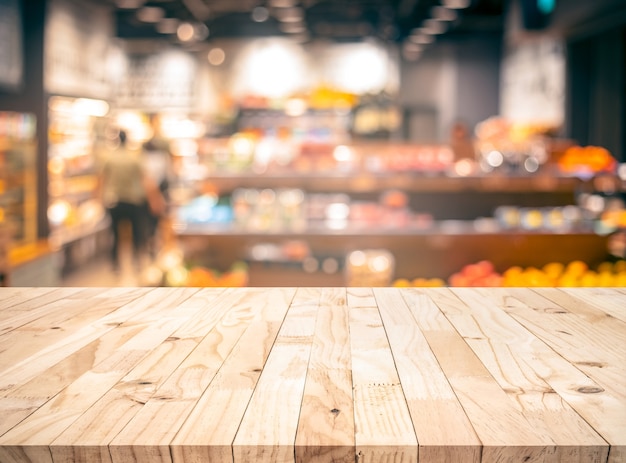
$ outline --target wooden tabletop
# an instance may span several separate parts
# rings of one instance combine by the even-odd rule
[[[0,288],[0,463],[13,462],[355,462],[432,463],[499,462],[626,463],[626,290],[614,288],[563,289],[383,288]]]

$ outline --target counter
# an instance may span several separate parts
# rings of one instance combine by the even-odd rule
[[[325,288],[0,288],[0,462],[291,462],[603,462],[626,462],[626,291],[615,288],[497,288]]]

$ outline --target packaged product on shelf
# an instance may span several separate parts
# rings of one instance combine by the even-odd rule
[[[395,270],[395,258],[389,251],[382,249],[367,249],[363,250],[356,250],[349,253],[346,259],[345,268],[345,273],[346,285],[356,287],[362,286],[369,287],[382,287],[391,285]]]

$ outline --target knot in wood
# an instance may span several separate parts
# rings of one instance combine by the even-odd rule
[[[577,387],[577,391],[581,393],[589,394],[593,394],[597,393],[604,392],[604,389],[600,387],[594,386],[583,386],[578,388]]]

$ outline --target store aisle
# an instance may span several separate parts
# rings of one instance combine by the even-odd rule
[[[132,261],[131,243],[126,240],[122,242],[120,253],[120,268],[119,272],[114,272],[110,261],[107,255],[100,255],[74,271],[62,278],[62,286],[69,287],[120,287],[143,286],[156,286],[154,279],[148,276],[150,265],[147,257],[143,259],[142,264],[139,269],[136,269]]]

